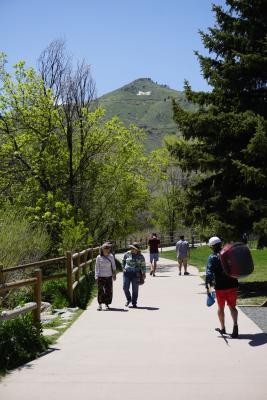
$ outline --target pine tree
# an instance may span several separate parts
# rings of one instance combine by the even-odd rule
[[[226,0],[226,9],[219,6],[212,6],[216,16],[216,25],[206,33],[200,32],[204,46],[209,50],[209,57],[197,53],[203,75],[212,88],[211,92],[193,92],[188,82],[185,82],[185,91],[188,100],[198,105],[198,112],[184,112],[177,102],[173,102],[174,118],[183,136],[175,146],[170,146],[169,150],[177,158],[182,169],[188,171],[198,171],[198,177],[188,189],[187,211],[192,210],[187,222],[194,225],[200,225],[203,229],[209,227],[208,234],[215,233],[223,235],[225,239],[237,239],[244,233],[252,232],[253,224],[261,223],[267,234],[267,119],[267,0]]]

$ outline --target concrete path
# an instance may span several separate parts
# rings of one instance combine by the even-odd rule
[[[206,296],[203,284],[195,268],[190,267],[191,276],[178,276],[175,264],[171,261],[161,259],[159,271],[156,277],[147,276],[147,282],[140,289],[138,304],[140,309],[125,308],[121,273],[114,286],[114,298],[112,311],[96,312],[97,305],[96,300],[59,340],[52,352],[36,360],[13,372],[0,382],[0,400],[71,400],[75,399],[110,400],[143,400],[147,399],[160,400],[249,400],[267,400],[267,337],[241,311],[239,323],[241,334],[240,339],[225,339],[213,329],[218,326],[215,306],[209,309],[205,305]],[[230,318],[227,313],[227,329],[231,330]]]

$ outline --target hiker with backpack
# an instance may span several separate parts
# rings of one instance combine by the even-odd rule
[[[222,240],[218,237],[215,236],[210,238],[208,244],[212,249],[212,254],[208,257],[208,261],[206,269],[206,288],[209,295],[210,287],[215,285],[215,289],[218,307],[218,316],[220,323],[221,327],[220,331],[221,335],[226,333],[225,322],[225,312],[224,314],[225,302],[228,305],[231,315],[233,322],[233,330],[231,336],[233,338],[238,338],[238,312],[236,307],[237,295],[238,280],[227,275],[224,270],[221,261],[220,256],[220,252],[222,248]]]
[[[102,312],[102,304],[105,304],[105,310],[109,310],[109,305],[111,304],[113,295],[113,283],[116,279],[116,266],[114,257],[111,251],[111,245],[108,241],[100,247],[100,254],[97,256],[95,266],[95,278],[97,282],[98,290],[98,306],[97,310]]]

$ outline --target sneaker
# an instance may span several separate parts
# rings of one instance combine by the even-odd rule
[[[151,277],[153,273],[151,270],[150,273]]]
[[[238,338],[238,325],[234,325],[232,334],[231,335],[232,338]]]
[[[109,305],[105,305],[105,309],[106,311],[110,310],[110,309]]]
[[[223,329],[219,329],[219,332],[222,334],[226,334],[226,330],[224,327]]]
[[[137,308],[137,304],[133,304],[132,308],[133,306],[133,308]]]
[[[100,303],[97,309],[97,311],[102,311],[102,305]]]
[[[179,272],[179,276],[181,276],[181,272]]]
[[[184,275],[189,275],[191,273],[187,272],[184,272]]]
[[[126,307],[128,307],[131,302],[132,301],[127,301],[125,304]]]

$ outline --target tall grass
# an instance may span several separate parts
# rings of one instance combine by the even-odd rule
[[[41,259],[48,252],[50,245],[50,238],[45,229],[40,226],[33,226],[21,212],[15,209],[7,207],[0,210],[0,262],[6,267],[14,265],[36,261]]]

